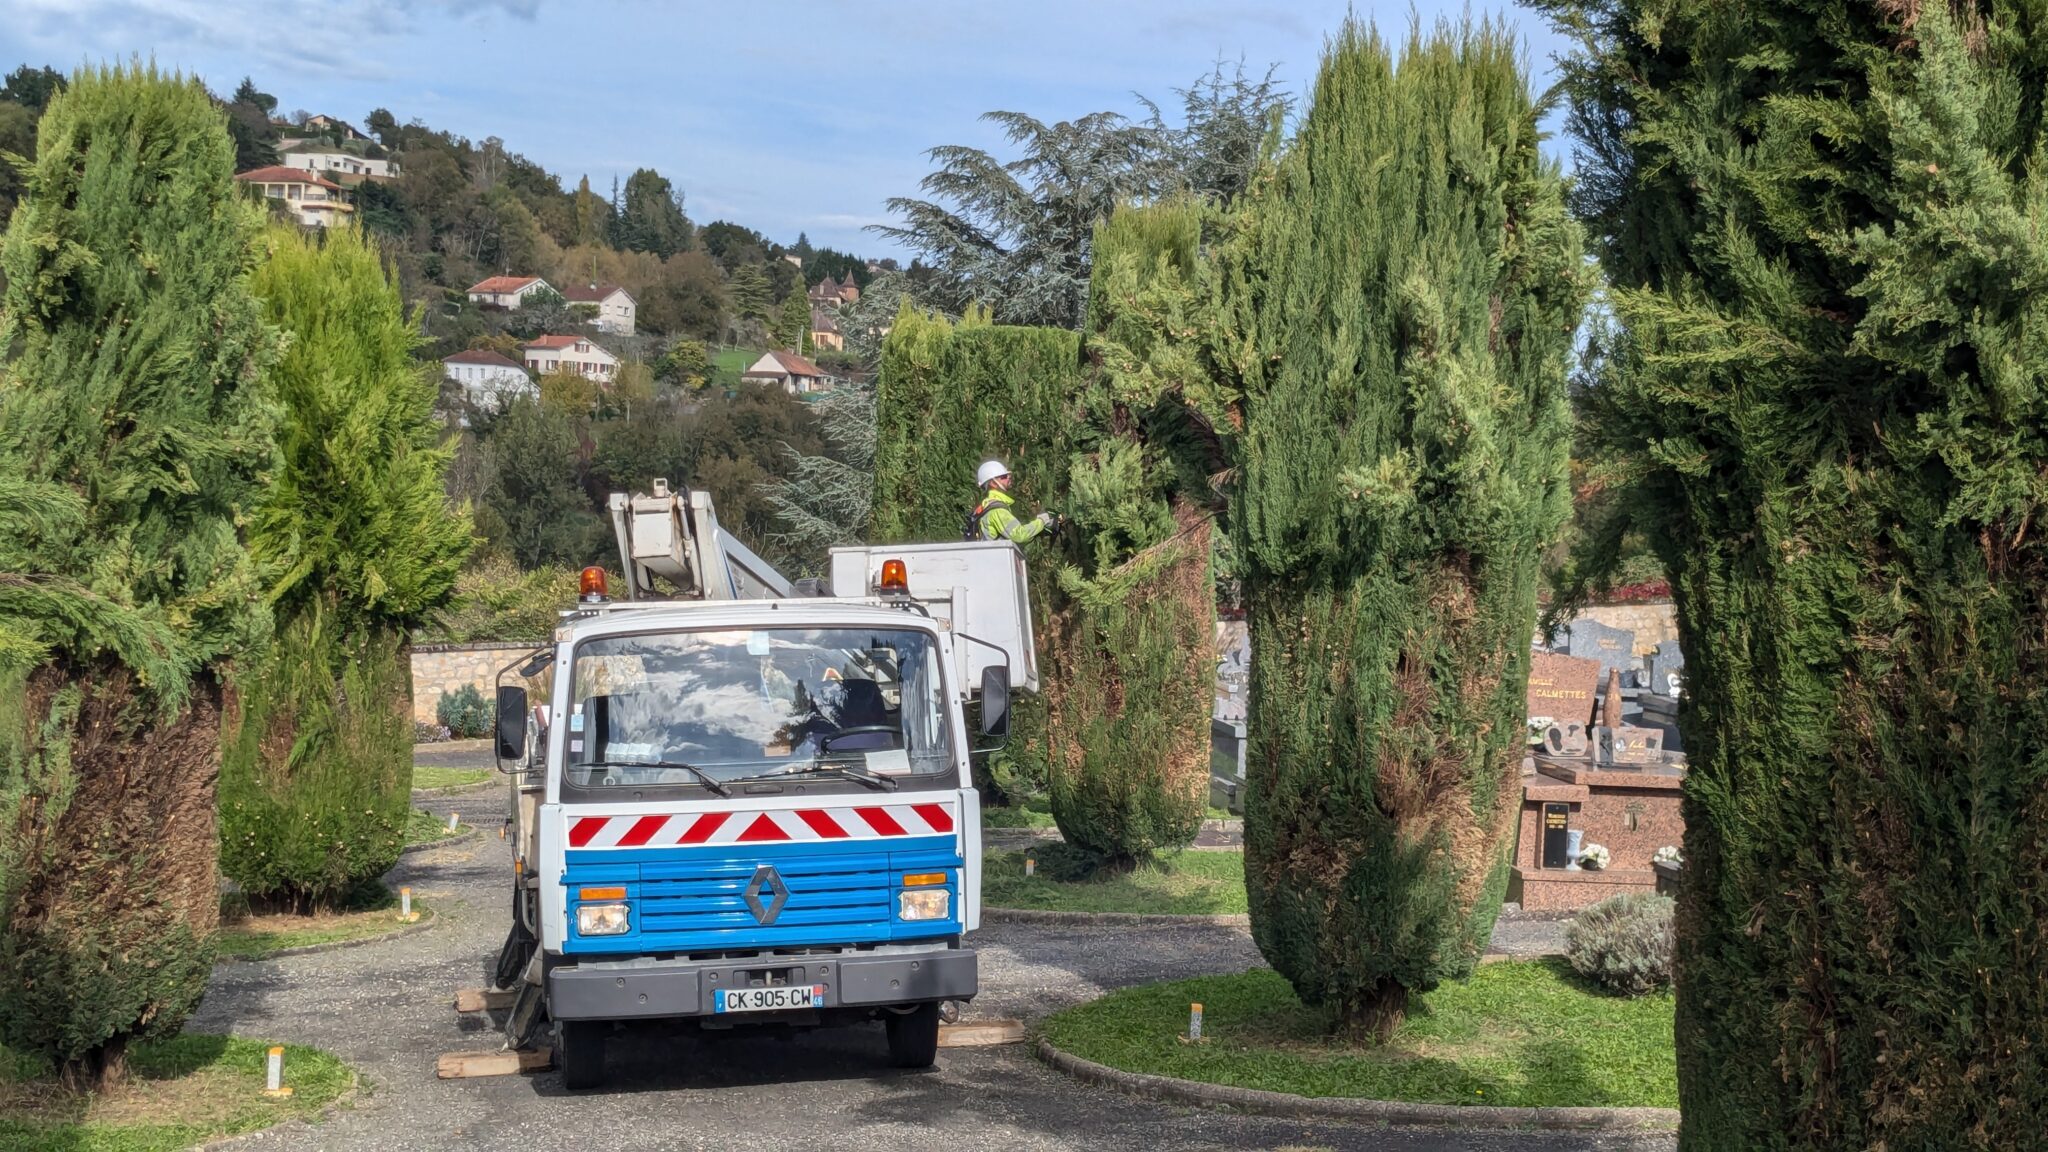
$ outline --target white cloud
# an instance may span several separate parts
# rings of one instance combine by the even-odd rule
[[[8,35],[67,65],[99,59],[122,59],[137,51],[174,66],[197,63],[197,58],[230,56],[247,63],[241,71],[259,73],[281,69],[296,73],[380,77],[388,74],[379,61],[378,45],[413,32],[423,16],[534,18],[542,0],[340,0],[14,0]],[[80,52],[82,60],[63,57]]]

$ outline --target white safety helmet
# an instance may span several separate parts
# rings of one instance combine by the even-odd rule
[[[983,462],[977,470],[976,479],[977,487],[985,487],[995,479],[1009,475],[1009,470],[1000,460],[990,459]]]

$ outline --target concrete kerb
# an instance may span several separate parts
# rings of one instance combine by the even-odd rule
[[[1025,923],[1072,926],[1140,926],[1201,925],[1244,928],[1250,926],[1247,914],[1153,914],[1106,912],[1091,912],[983,907],[982,921],[997,923]]]
[[[1040,1061],[1069,1076],[1143,1098],[1264,1115],[1390,1126],[1502,1131],[1531,1130],[1611,1132],[1673,1131],[1678,1127],[1679,1113],[1674,1108],[1522,1107],[1443,1105],[1347,1098],[1315,1098],[1127,1072],[1073,1056],[1040,1037],[1034,1050]]]
[[[439,917],[438,910],[427,908],[418,922],[378,935],[282,949],[259,957],[217,956],[215,964],[259,963],[284,958],[318,954],[391,941],[428,930],[437,924]]]

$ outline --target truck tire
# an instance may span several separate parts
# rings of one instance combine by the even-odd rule
[[[892,1062],[897,1068],[918,1069],[931,1067],[935,1063],[940,1027],[939,1004],[928,1002],[905,1014],[890,1014],[886,1019],[887,1039]]]
[[[602,1021],[557,1021],[553,1058],[566,1088],[576,1090],[596,1088],[603,1084],[607,1024]]]

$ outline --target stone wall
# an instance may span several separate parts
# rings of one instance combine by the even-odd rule
[[[1582,618],[1589,618],[1610,627],[1631,630],[1634,634],[1635,655],[1646,655],[1654,651],[1661,641],[1678,639],[1674,604],[1668,600],[1651,602],[1590,606],[1578,614]]]
[[[465,685],[475,685],[487,701],[493,699],[497,670],[535,647],[530,644],[466,644],[462,645],[416,645],[411,651],[411,667],[413,683],[413,714],[416,722],[432,724],[437,721],[437,706],[443,695],[458,691]]]

